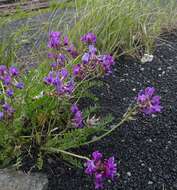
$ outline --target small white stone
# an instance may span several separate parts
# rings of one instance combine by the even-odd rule
[[[161,71],[163,69],[160,67],[159,66],[158,71]]]
[[[149,172],[152,172],[152,169],[150,168],[148,168]]]
[[[143,71],[144,71],[144,70],[143,66],[140,70]]]
[[[134,91],[136,91],[136,88],[131,89]]]
[[[131,172],[127,172],[127,174],[130,178],[131,175]]]
[[[144,55],[141,59],[141,62],[144,63],[148,62],[152,62],[152,61],[154,57],[153,55],[145,54]]]
[[[149,180],[148,185],[152,185],[153,183],[154,182],[150,181]]]

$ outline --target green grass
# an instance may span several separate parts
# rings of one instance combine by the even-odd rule
[[[70,37],[74,39],[77,44],[76,38],[77,40],[79,35],[80,36],[89,31],[91,31],[95,33],[99,39],[98,44],[101,49],[108,52],[113,52],[117,55],[124,54],[135,55],[139,55],[140,49],[147,53],[152,53],[154,45],[154,41],[159,34],[161,33],[163,28],[170,27],[174,24],[177,19],[177,2],[174,0],[169,0],[164,2],[163,0],[122,0],[87,0],[87,3],[85,3],[85,7],[78,9],[78,17],[80,18],[71,30],[70,33]]]
[[[117,56],[124,54],[128,54],[134,56],[138,56],[142,53],[152,53],[154,49],[154,41],[161,33],[163,28],[171,28],[177,20],[177,2],[174,0],[163,1],[163,0],[107,0],[66,0],[63,2],[59,3],[55,0],[51,0],[49,8],[39,10],[32,12],[25,12],[17,8],[17,12],[9,15],[9,16],[0,16],[0,27],[2,28],[8,24],[17,20],[22,19],[26,20],[24,25],[11,32],[10,37],[3,40],[0,45],[0,56],[3,63],[4,61],[4,50],[8,49],[6,58],[8,58],[7,62],[14,63],[17,57],[17,52],[21,44],[30,43],[32,38],[36,35],[36,37],[43,33],[47,33],[51,30],[59,30],[64,33],[68,33],[71,39],[80,47],[80,44],[78,40],[80,36],[89,31],[93,32],[97,35],[98,41],[97,45],[102,52],[113,53]],[[34,16],[45,14],[46,13],[51,13],[50,17],[37,25],[28,25],[28,20]],[[43,42],[37,50],[32,44],[32,56],[41,57],[41,52],[45,51],[46,45]],[[33,30],[34,28],[38,29],[30,36],[23,35],[26,33]],[[58,9],[62,10],[63,14],[55,14]],[[72,27],[67,23],[72,19]],[[75,10],[69,14],[69,10]],[[11,48],[13,51],[9,52]],[[39,58],[37,62],[40,62]]]

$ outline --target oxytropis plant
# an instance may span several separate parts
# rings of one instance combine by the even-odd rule
[[[67,161],[76,166],[83,166],[78,159],[85,160],[85,173],[90,176],[94,177],[95,185],[95,189],[102,189],[104,181],[108,179],[112,180],[116,177],[117,171],[117,164],[114,156],[107,159],[103,157],[102,153],[97,150],[94,151],[91,158],[86,157],[78,154],[72,153],[68,150],[77,148],[101,140],[125,122],[130,121],[139,111],[146,115],[155,114],[161,112],[160,97],[154,95],[156,90],[152,87],[148,87],[144,90],[141,90],[137,96],[135,103],[128,108],[127,112],[123,115],[122,120],[111,128],[109,128],[109,124],[112,120],[112,117],[101,118],[95,113],[98,109],[95,104],[96,97],[90,92],[90,88],[95,87],[99,82],[99,77],[112,74],[112,68],[115,63],[113,56],[109,54],[100,54],[96,47],[97,40],[95,35],[90,32],[82,36],[80,40],[83,44],[83,48],[79,50],[70,42],[68,37],[64,36],[59,32],[51,32],[49,35],[48,47],[49,49],[48,58],[51,64],[43,63],[36,69],[31,69],[25,78],[25,87],[19,78],[20,73],[18,69],[14,67],[8,68],[2,64],[0,68],[1,96],[1,105],[0,118],[4,125],[7,123],[11,130],[7,130],[6,133],[12,133],[13,129],[19,129],[9,137],[14,140],[5,139],[8,145],[15,149],[18,147],[19,154],[14,157],[19,160],[20,156],[25,154],[25,150],[31,151],[31,147],[35,145],[37,154],[37,166],[41,169],[43,162],[43,158],[47,154],[59,153],[62,159]],[[23,104],[23,109],[13,108],[9,105],[14,103],[20,99],[12,98],[15,96],[14,91],[23,88],[25,89],[25,94],[24,92],[19,95]],[[88,108],[82,108],[81,100],[87,101],[87,98],[92,99],[93,105]],[[1,162],[10,154],[5,145],[4,145],[1,158]],[[16,109],[18,112],[17,117],[15,113]],[[11,154],[12,160],[15,155]]]
[[[0,76],[1,92],[0,96],[1,98],[0,102],[1,100],[0,120],[2,120],[7,123],[10,118],[11,120],[15,111],[11,104],[13,104],[13,100],[15,95],[15,91],[18,89],[22,89],[24,88],[24,84],[20,81],[20,73],[17,67],[12,66],[8,68],[8,67],[4,65],[0,65]]]

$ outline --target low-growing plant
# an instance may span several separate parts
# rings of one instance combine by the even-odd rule
[[[1,149],[0,156],[0,161],[2,168],[17,161],[16,166],[20,166],[22,160],[25,154],[32,154],[35,148],[36,160],[36,165],[40,170],[43,166],[43,160],[46,154],[54,154],[59,153],[62,159],[78,167],[82,167],[82,163],[78,160],[85,160],[85,173],[95,178],[95,189],[103,188],[103,184],[104,180],[109,179],[113,180],[117,172],[117,167],[114,156],[104,160],[102,154],[98,151],[94,151],[91,159],[87,157],[72,152],[70,151],[80,147],[100,140],[107,136],[125,122],[134,119],[136,113],[140,111],[147,115],[160,112],[162,108],[160,105],[160,96],[154,96],[155,90],[153,87],[148,87],[139,93],[135,100],[134,105],[131,105],[123,116],[122,120],[111,128],[109,126],[113,119],[110,115],[101,119],[97,113],[98,108],[96,104],[97,98],[90,90],[93,86],[95,88],[102,84],[98,80],[100,76],[111,75],[112,67],[115,63],[114,58],[108,54],[101,55],[95,46],[97,40],[95,35],[90,32],[81,37],[81,41],[83,45],[82,51],[78,51],[76,47],[69,40],[67,36],[63,37],[60,32],[51,32],[49,36],[48,46],[49,50],[48,56],[48,60],[41,64],[36,68],[28,68],[28,70],[22,71],[13,66],[0,65],[0,123],[0,145]],[[80,104],[81,100],[87,101],[89,99],[92,103],[90,107],[84,108]]]

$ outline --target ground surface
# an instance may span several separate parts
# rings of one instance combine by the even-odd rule
[[[111,112],[118,121],[121,116],[126,110],[130,102],[136,95],[139,90],[148,86],[153,86],[157,89],[157,93],[161,95],[162,99],[162,103],[164,108],[162,113],[154,117],[148,117],[138,116],[137,120],[124,125],[110,136],[106,138],[102,141],[89,147],[89,153],[86,153],[85,149],[83,149],[83,153],[89,154],[94,150],[99,150],[104,152],[106,156],[115,156],[118,163],[118,171],[119,175],[114,183],[110,183],[106,184],[105,189],[110,190],[177,190],[177,119],[176,115],[177,103],[177,36],[174,31],[174,34],[170,34],[163,38],[163,41],[157,41],[157,48],[154,54],[155,57],[152,63],[141,64],[133,60],[120,60],[115,66],[113,75],[105,79],[105,85],[103,89],[95,90],[95,92],[100,98],[103,114]],[[49,186],[49,190],[94,190],[93,181],[86,176],[81,170],[69,169],[61,166],[59,162],[52,161],[50,167],[46,165],[45,171],[48,173],[50,183]]]

